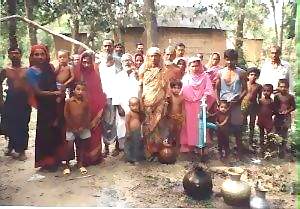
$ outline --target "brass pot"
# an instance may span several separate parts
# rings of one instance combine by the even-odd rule
[[[162,148],[160,150],[158,154],[158,159],[160,163],[165,164],[172,164],[176,162],[177,156],[176,148],[169,144],[164,144]]]
[[[212,193],[212,188],[213,186],[211,177],[208,173],[204,171],[202,167],[197,166],[186,174],[183,179],[183,186],[186,193],[188,195],[195,199],[200,200],[209,198]]]
[[[251,196],[250,204],[250,208],[253,209],[270,209],[270,205],[266,199],[266,196],[267,190],[266,190],[262,188],[256,188],[256,195],[252,197]]]
[[[227,172],[229,174],[230,178],[229,178],[223,182],[221,189],[221,193],[223,197],[225,203],[232,206],[249,206],[250,197],[251,193],[251,189],[249,185],[247,183],[240,180],[241,176],[244,171],[242,168],[234,167],[233,168],[229,168]]]

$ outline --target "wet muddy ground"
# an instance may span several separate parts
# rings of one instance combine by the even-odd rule
[[[116,157],[109,156],[103,163],[96,166],[88,167],[88,175],[82,176],[78,170],[74,167],[70,176],[63,176],[62,169],[53,173],[43,172],[33,168],[34,164],[34,139],[35,131],[36,113],[33,111],[30,127],[30,138],[29,149],[27,152],[28,160],[24,162],[15,160],[10,157],[4,156],[3,151],[7,145],[7,141],[1,135],[0,142],[0,205],[52,206],[87,206],[110,207],[158,207],[211,208],[232,208],[225,205],[220,194],[220,190],[222,183],[227,177],[225,172],[228,167],[233,166],[239,166],[245,169],[242,179],[250,184],[252,188],[252,194],[254,194],[254,186],[257,180],[261,181],[264,186],[268,188],[267,199],[271,202],[272,208],[296,208],[295,188],[296,170],[295,163],[288,160],[273,159],[268,161],[261,161],[259,165],[256,161],[252,161],[251,157],[244,162],[238,161],[233,157],[228,163],[223,163],[218,160],[216,150],[212,149],[210,153],[210,160],[205,164],[201,164],[197,157],[189,155],[180,156],[176,163],[172,165],[163,165],[158,162],[146,162],[136,165],[125,163],[122,154]],[[213,195],[209,200],[199,201],[193,200],[184,193],[182,182],[183,176],[196,164],[202,165],[208,168],[213,179]]]

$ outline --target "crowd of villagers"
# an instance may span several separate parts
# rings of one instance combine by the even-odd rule
[[[109,149],[113,143],[114,149],[111,156],[116,156],[123,152],[127,161],[133,164],[144,160],[155,161],[160,150],[167,145],[173,146],[177,154],[191,153],[204,159],[210,156],[206,149],[212,146],[212,142],[216,139],[221,160],[226,160],[232,154],[228,137],[233,133],[236,149],[235,155],[241,159],[247,152],[242,136],[242,126],[247,123],[249,127],[249,144],[263,145],[264,135],[274,131],[284,138],[280,151],[283,158],[286,150],[286,141],[291,122],[291,114],[295,109],[295,101],[292,92],[291,72],[287,63],[280,59],[281,48],[274,46],[270,48],[270,59],[260,69],[256,68],[242,69],[237,66],[238,52],[232,49],[225,50],[222,56],[216,52],[210,55],[208,63],[204,64],[202,52],[188,58],[185,54],[185,45],[181,42],[174,47],[170,46],[162,51],[157,47],[151,47],[144,54],[144,45],[138,42],[135,54],[126,53],[123,44],[114,44],[113,40],[105,39],[100,53],[96,54],[89,51],[84,51],[71,55],[67,50],[58,50],[56,62],[51,62],[47,46],[40,44],[31,47],[29,58],[29,67],[23,66],[21,61],[22,53],[19,48],[10,48],[7,53],[11,63],[3,68],[0,75],[1,83],[7,78],[7,87],[5,101],[1,100],[1,131],[8,139],[8,145],[5,155],[21,160],[26,160],[25,150],[28,146],[28,129],[32,107],[37,108],[37,118],[35,142],[35,168],[51,171],[56,171],[59,166],[63,166],[63,173],[67,175],[71,172],[70,161],[76,158],[77,166],[82,174],[87,174],[87,166],[98,164],[111,153]],[[206,140],[200,141],[199,123],[204,121],[213,128],[207,131]],[[205,104],[207,120],[203,120],[201,101]],[[255,124],[259,129],[261,137],[254,137]]]

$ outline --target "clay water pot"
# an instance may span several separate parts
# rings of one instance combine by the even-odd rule
[[[270,209],[270,205],[266,199],[266,196],[267,190],[266,190],[262,188],[256,188],[256,195],[252,197],[251,196],[250,204],[250,208],[253,209]]]
[[[251,189],[249,185],[247,183],[240,180],[241,176],[244,171],[242,168],[235,167],[233,168],[229,168],[227,172],[228,173],[230,178],[229,178],[223,182],[221,189],[221,193],[226,204],[232,206],[249,206],[250,197],[251,193]]]
[[[184,176],[183,181],[183,186],[186,194],[197,200],[201,200],[209,198],[212,193],[213,183],[212,185],[212,180],[210,174],[204,171],[202,167],[197,166],[190,171]]]
[[[176,148],[169,144],[163,144],[163,145],[158,154],[158,159],[160,163],[165,164],[174,164],[176,162],[177,156]]]

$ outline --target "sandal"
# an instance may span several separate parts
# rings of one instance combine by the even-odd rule
[[[67,168],[63,170],[63,175],[69,175],[70,174],[70,170],[71,169]]]
[[[80,167],[79,169],[81,174],[83,175],[87,174],[87,169],[84,167]]]

